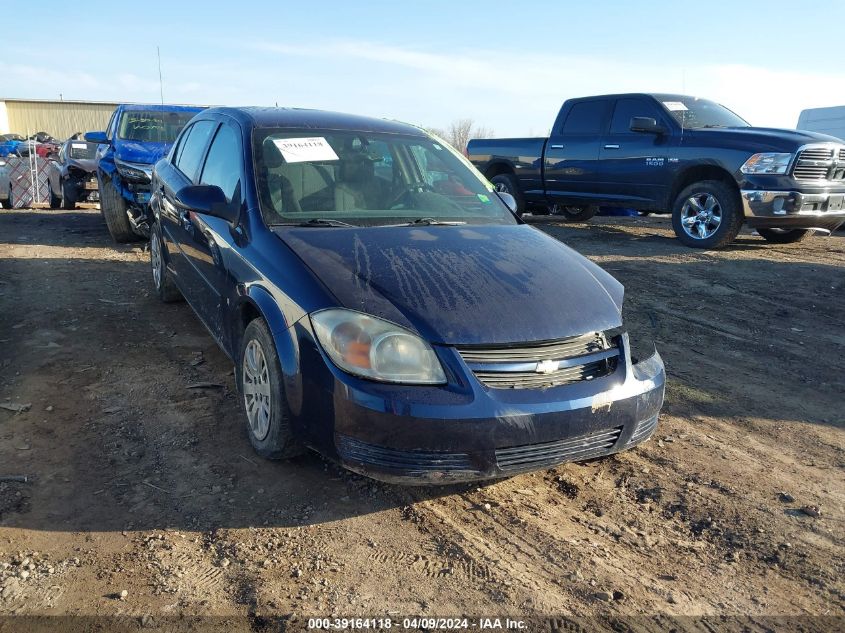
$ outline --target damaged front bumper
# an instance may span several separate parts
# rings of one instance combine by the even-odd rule
[[[620,359],[615,371],[605,377],[544,389],[498,389],[486,387],[476,380],[468,380],[466,385],[441,387],[413,387],[368,383],[340,373],[334,376],[344,383],[333,390],[334,408],[334,443],[337,456],[344,467],[369,477],[394,483],[433,484],[499,478],[553,466],[564,462],[585,460],[622,451],[648,439],[655,430],[664,395],[665,372],[662,360],[657,352],[645,360],[633,364],[626,334],[620,338]],[[443,363],[467,377],[466,365],[446,347],[438,350]]]

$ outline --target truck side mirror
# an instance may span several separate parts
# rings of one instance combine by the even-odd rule
[[[630,130],[633,132],[648,133],[660,135],[666,132],[665,128],[657,123],[656,119],[651,117],[638,117],[632,117],[630,121]]]

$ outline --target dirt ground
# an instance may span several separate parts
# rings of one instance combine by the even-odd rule
[[[130,627],[166,630],[214,621],[231,630],[292,630],[312,616],[470,616],[526,618],[555,615],[557,630],[619,629],[620,617],[632,628],[712,631],[731,621],[754,630],[772,630],[794,615],[805,630],[832,630],[845,624],[845,233],[790,246],[770,246],[747,230],[732,248],[719,252],[690,251],[673,239],[667,218],[599,218],[588,224],[565,225],[542,217],[534,223],[596,261],[625,283],[626,314],[633,337],[654,336],[669,374],[665,407],[654,439],[629,452],[479,486],[407,488],[376,483],[349,473],[312,454],[290,462],[265,462],[252,453],[237,405],[231,365],[185,304],[162,305],[153,293],[147,254],[140,245],[112,245],[98,211],[0,211],[0,476],[27,475],[28,482],[0,482],[0,615],[73,615],[59,630],[92,616],[125,616]],[[0,617],[0,631],[18,631],[25,620]]]

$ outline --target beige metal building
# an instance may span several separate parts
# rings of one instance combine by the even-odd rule
[[[22,99],[0,99],[0,134],[15,133],[27,137],[37,132],[45,132],[60,140],[68,138],[75,133],[105,129],[117,103],[84,101],[69,101]]]

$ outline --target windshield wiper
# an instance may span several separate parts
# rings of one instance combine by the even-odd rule
[[[313,218],[306,221],[295,223],[296,222],[276,223],[271,226],[287,226],[310,227],[357,227],[357,225],[350,224],[339,220],[320,218]]]
[[[425,218],[419,218],[410,222],[406,224],[398,225],[400,226],[427,225],[447,225],[451,226],[464,225],[467,223],[464,221],[449,221],[439,220],[432,218],[427,217]]]

